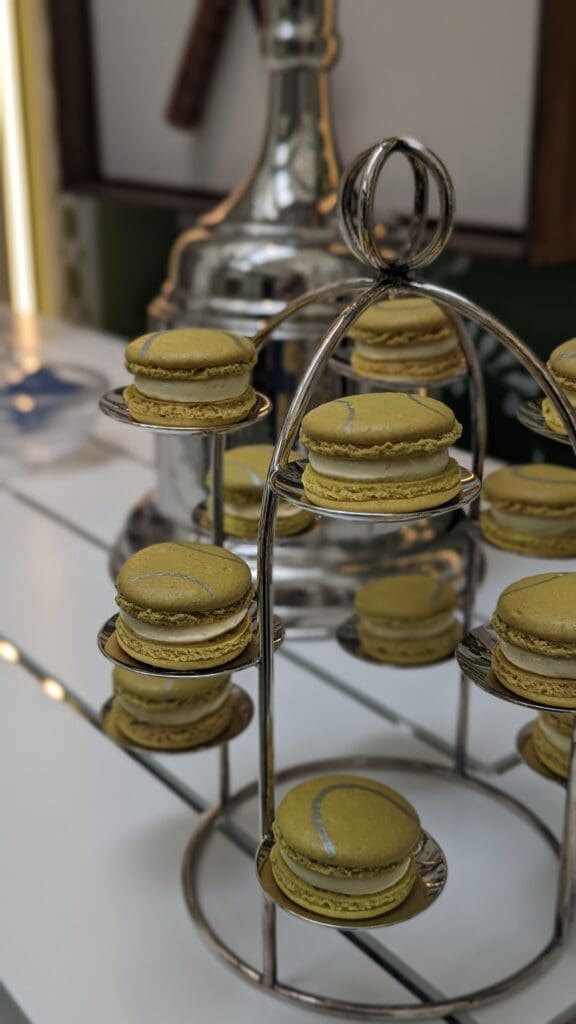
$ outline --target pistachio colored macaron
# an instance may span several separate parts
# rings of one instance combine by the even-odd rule
[[[576,469],[548,464],[528,464],[503,468],[489,474],[484,481],[483,496],[489,506],[481,515],[481,526],[484,537],[490,542],[503,549],[548,558],[576,556]]]
[[[147,334],[129,343],[125,353],[126,369],[134,375],[134,384],[125,389],[124,396],[131,417],[137,421],[155,425],[198,428],[219,426],[242,421],[249,415],[256,401],[256,395],[250,383],[250,372],[256,361],[256,353],[252,340],[235,333],[210,329],[187,327]]]
[[[349,333],[356,344],[351,357],[351,364],[359,376],[385,380],[431,380],[442,378],[463,367],[463,359],[457,337],[450,322],[440,307],[427,298],[391,299],[375,304],[360,317]]]
[[[561,573],[557,572],[525,577],[508,586],[501,594],[492,621],[499,640],[492,651],[492,669],[502,684],[521,697],[560,708],[576,709],[576,573]]]
[[[555,774],[564,779],[568,779],[572,733],[576,716],[571,714],[561,714],[550,712],[542,712],[534,722],[531,731],[534,748],[538,759],[547,768]]]
[[[248,611],[253,595],[250,569],[244,561],[230,551],[208,544],[168,542],[150,546],[135,553],[123,565],[116,580],[117,600],[120,610],[116,628],[116,638],[121,648],[138,661],[167,670],[198,671],[223,665],[237,657],[251,641],[251,619]]]
[[[264,487],[274,449],[273,445],[262,444],[235,447],[226,451],[223,462],[224,531],[227,535],[243,538],[255,538],[258,533],[260,510]],[[312,514],[285,501],[279,501],[277,510],[276,535],[281,537],[299,534],[308,529],[315,522]],[[211,522],[210,511],[210,499],[208,499],[207,525]],[[209,472],[206,483],[211,491],[211,476]],[[292,453],[290,461],[299,458],[298,453]]]
[[[142,746],[158,750],[172,750],[187,749],[210,742],[226,730],[231,720],[232,704],[230,697],[230,674],[222,674],[206,677],[160,679],[116,667],[113,672],[114,710],[116,724],[126,738]]]
[[[368,656],[382,662],[399,665],[415,665],[431,663],[452,655],[462,632],[461,624],[453,615],[458,599],[450,584],[430,575],[397,574],[370,581],[357,592],[355,602],[361,649]]]
[[[576,337],[560,345],[553,350],[547,363],[548,368],[558,384],[562,389],[571,406],[576,409]],[[549,428],[557,433],[567,435],[564,423],[555,405],[549,398],[545,398],[542,403],[542,412],[546,423]]]
[[[391,911],[408,897],[416,881],[415,855],[423,837],[417,812],[406,799],[394,790],[372,779],[343,774],[321,776],[301,783],[289,791],[279,805],[273,827],[275,841],[271,854],[271,868],[277,886],[296,904],[324,916],[344,920],[370,918]]]
[[[301,440],[309,455],[309,461],[303,475],[303,484],[308,501],[321,507],[363,512],[405,513],[428,509],[441,505],[460,493],[461,475],[457,463],[450,457],[448,447],[460,437],[462,428],[448,407],[435,399],[400,393],[379,392],[339,399],[319,406],[308,413],[302,423]]]

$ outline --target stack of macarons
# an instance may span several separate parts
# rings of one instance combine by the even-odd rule
[[[135,553],[123,564],[116,581],[116,601],[120,609],[115,634],[119,645],[132,659],[165,670],[199,672],[226,664],[240,655],[250,642],[252,634],[250,607],[253,591],[250,569],[242,559],[228,550],[208,544],[167,542],[150,546]]]
[[[224,733],[231,722],[232,708],[230,674],[223,673],[206,677],[182,678],[159,678],[116,667],[113,672],[113,685],[114,699],[111,712],[115,724],[123,739],[141,746],[166,751],[188,749],[208,743]]]
[[[242,335],[225,331],[188,327],[150,333],[136,339],[127,346],[125,357],[127,370],[134,375],[134,383],[124,390],[124,398],[131,417],[136,421],[154,425],[179,427],[208,428],[240,422],[248,416],[255,405],[256,395],[250,383],[250,372],[256,361],[256,352],[252,341]]]
[[[401,299],[388,299],[369,308],[356,322],[349,333],[355,344],[351,357],[351,364],[358,376],[376,380],[431,380],[445,377],[459,370],[464,364],[457,336],[450,322],[440,307],[427,298],[412,297]]]
[[[310,457],[302,479],[307,500],[320,507],[360,512],[407,513],[438,507],[460,493],[461,473],[458,465],[449,453],[449,447],[460,437],[462,429],[447,405],[434,399],[410,394],[381,392],[338,399],[319,406],[308,413],[303,420],[300,438]]]
[[[483,495],[488,507],[481,513],[481,527],[483,535],[490,543],[507,550],[548,558],[576,556],[576,469],[548,464],[528,464],[503,468],[489,474],[484,480]]]
[[[325,917],[339,920],[366,919],[390,912],[406,900],[415,885],[417,874],[414,857],[422,841],[422,832],[417,812],[402,795],[373,779],[344,774],[317,777],[301,783],[290,790],[280,803],[273,826],[274,842],[270,857],[271,870],[277,886],[293,903]]]
[[[557,708],[576,710],[576,573],[555,572],[525,577],[508,586],[500,596],[491,622],[499,640],[492,650],[492,670],[503,686],[525,699]]]
[[[462,633],[462,626],[453,613],[457,603],[456,594],[449,583],[431,575],[409,574],[397,574],[374,580],[363,586],[356,594],[355,603],[361,651],[370,658],[385,663],[407,666],[429,664],[452,655]]]
[[[576,714],[562,714],[551,712],[541,712],[532,725],[531,732],[532,740],[537,759],[546,768],[560,778],[567,779],[569,772],[569,763],[573,730],[576,719]]]
[[[556,382],[561,388],[570,405],[576,409],[576,338],[572,338],[553,350],[548,360],[547,365]],[[547,396],[542,403],[542,412],[547,426],[556,433],[566,435],[566,429],[563,421],[554,403]]]
[[[223,460],[223,524],[226,535],[243,538],[256,538],[258,530],[261,503],[266,479],[274,449],[273,445],[259,444],[235,447],[227,450]],[[281,499],[277,505],[276,535],[280,537],[297,535],[308,529],[314,523],[314,515]],[[209,497],[206,520],[207,526],[211,521]],[[207,474],[207,488],[211,491],[211,475]],[[290,460],[298,459],[298,453],[292,453]]]

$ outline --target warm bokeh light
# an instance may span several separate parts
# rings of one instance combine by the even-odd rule
[[[0,658],[6,661],[14,663],[19,662],[19,653],[17,648],[11,643],[9,641],[1,640],[0,643]]]
[[[34,410],[37,404],[31,396],[23,394],[19,394],[14,397],[12,404],[14,408],[19,412],[24,413],[28,413]]]
[[[42,688],[44,692],[50,699],[58,701],[64,700],[66,695],[64,686],[57,681],[51,678],[45,678],[42,683]]]

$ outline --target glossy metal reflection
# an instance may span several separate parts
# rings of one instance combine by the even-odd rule
[[[342,649],[351,656],[371,664],[380,666],[382,668],[392,668],[396,671],[406,669],[414,671],[418,669],[425,669],[429,667],[453,660],[455,654],[445,655],[430,661],[406,664],[378,659],[370,655],[362,648],[358,626],[358,618],[354,615],[340,623],[336,631],[336,639]]]

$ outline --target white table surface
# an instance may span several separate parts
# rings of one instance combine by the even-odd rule
[[[48,467],[11,473],[0,487],[3,585],[0,594],[0,636],[18,647],[20,663],[0,660],[3,721],[0,782],[0,979],[33,1024],[188,1024],[190,1020],[303,1022],[322,1019],[261,995],[224,968],[204,947],[185,908],[179,878],[183,851],[202,810],[216,798],[217,752],[149,758],[151,770],[128,756],[66,702],[48,699],[41,680],[52,678],[96,712],[110,693],[110,667],[95,648],[96,629],[115,610],[106,554],[130,506],[153,484],[152,449],[148,434],[98,417],[91,440],[75,454]],[[398,968],[405,981],[445,995],[484,985],[517,967],[543,944],[551,926],[556,866],[547,846],[524,823],[477,793],[435,779],[404,774],[389,776],[413,801],[449,856],[449,880],[444,894],[430,911],[406,925],[373,933],[383,961]],[[277,658],[278,766],[319,757],[385,752],[444,762],[453,737],[457,671],[452,663],[431,669],[397,672],[356,662],[330,642],[287,643]],[[333,930],[317,929],[280,914],[281,979],[344,998],[407,1002],[413,998],[407,988]],[[563,791],[512,761],[516,731],[531,715],[472,689],[471,756],[489,779],[530,804],[557,834],[560,829]],[[204,877],[207,909],[235,948],[258,957],[259,895],[250,858],[223,835],[215,841]],[[502,1003],[450,1019],[466,1024],[566,1024],[576,1021],[575,943],[555,966],[527,989]],[[121,342],[96,332],[46,320],[40,330],[52,359],[63,358],[101,368],[115,385],[125,380]],[[516,577],[546,570],[548,563],[486,550],[489,569],[478,598],[478,618],[488,619],[500,589]],[[250,780],[257,771],[257,738],[254,724],[230,746],[234,787]],[[238,820],[255,834],[255,806],[244,807]],[[240,681],[255,696],[255,672],[248,672]]]

